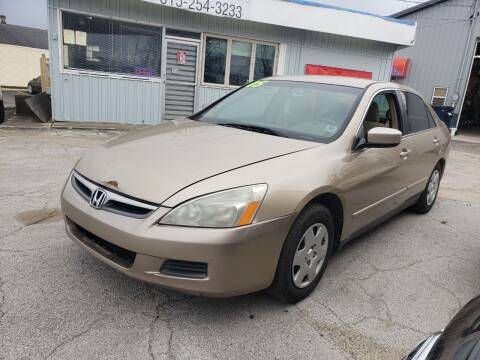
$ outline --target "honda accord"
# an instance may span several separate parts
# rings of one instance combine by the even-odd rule
[[[165,287],[199,295],[218,297],[234,296],[266,289],[284,301],[294,304],[308,296],[318,284],[334,251],[350,240],[393,215],[407,208],[422,214],[428,212],[435,203],[450,147],[449,130],[415,91],[397,84],[336,77],[299,76],[295,77],[274,77],[254,82],[238,89],[188,118],[167,121],[157,126],[130,133],[88,152],[76,165],[65,185],[61,199],[68,235],[88,252],[110,266],[132,277]]]

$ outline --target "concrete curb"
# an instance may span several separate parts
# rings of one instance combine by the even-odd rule
[[[49,123],[53,129],[88,130],[100,130],[123,131],[128,131],[145,128],[151,125],[139,125],[121,124],[99,123],[93,123],[71,122],[52,122],[54,123]]]
[[[150,125],[137,125],[115,124],[93,123],[81,123],[65,122],[43,123],[39,122],[22,124],[10,124],[6,123],[0,124],[0,130],[47,130],[51,129],[62,130],[90,130],[113,131],[130,131],[145,128]]]

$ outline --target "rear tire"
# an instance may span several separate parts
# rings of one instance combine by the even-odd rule
[[[442,174],[442,166],[439,164],[437,164],[430,177],[426,187],[422,193],[418,201],[411,208],[412,211],[419,214],[425,214],[429,212],[432,208],[437,198],[441,180]]]
[[[278,263],[274,281],[269,290],[272,295],[287,303],[295,304],[310,295],[322,277],[332,254],[334,246],[334,224],[332,215],[327,208],[319,204],[311,204],[302,211],[292,226],[283,247]]]

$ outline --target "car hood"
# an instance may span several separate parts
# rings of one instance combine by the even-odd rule
[[[153,127],[130,133],[94,149],[81,159],[75,169],[84,176],[111,189],[136,198],[160,204],[177,192],[194,183],[234,169],[310,148],[319,146],[320,144],[306,141],[284,138],[189,120],[177,120]]]

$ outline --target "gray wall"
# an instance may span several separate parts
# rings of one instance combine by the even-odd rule
[[[417,90],[430,102],[432,97],[434,87],[449,87],[446,105],[452,105],[464,53],[470,24],[469,17],[472,11],[471,6],[474,0],[450,0],[406,16],[405,18],[417,21],[417,32],[415,46],[397,51],[394,57],[407,57],[411,59],[411,67],[407,78],[395,81],[409,86]],[[480,33],[478,25],[469,45],[469,50],[466,67],[461,78],[461,84],[459,93],[460,99],[455,110],[458,114],[461,105],[470,71],[476,41]]]
[[[121,77],[62,73],[59,55],[57,9],[72,10],[157,25],[162,25],[191,30],[216,33],[286,44],[287,48],[285,56],[285,74],[303,74],[305,65],[309,63],[348,68],[372,72],[375,80],[388,80],[395,46],[390,44],[294,29],[258,23],[201,15],[136,0],[49,0],[49,39],[51,64],[52,86],[53,116],[55,120],[66,121],[82,121],[154,124],[161,122],[164,91],[163,79],[151,80],[130,79]],[[199,86],[197,93],[197,109],[205,106],[232,90]]]

